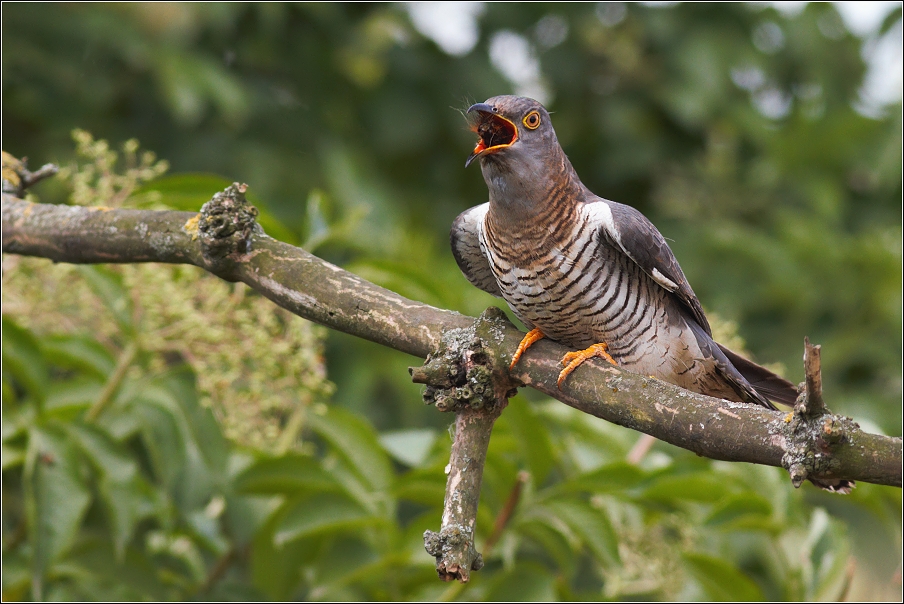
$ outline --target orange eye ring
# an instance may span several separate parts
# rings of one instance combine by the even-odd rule
[[[538,111],[534,110],[524,117],[522,121],[525,127],[531,130],[534,130],[540,126],[541,120],[540,115]]]

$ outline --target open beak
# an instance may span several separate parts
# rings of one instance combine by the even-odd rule
[[[476,113],[471,122],[471,126],[480,138],[472,153],[466,161],[465,167],[469,166],[472,161],[480,156],[496,152],[512,145],[518,139],[518,131],[514,123],[495,112],[493,106],[483,103],[478,103],[471,106],[468,110],[468,114]]]

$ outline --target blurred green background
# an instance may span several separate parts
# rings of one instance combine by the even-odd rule
[[[789,10],[746,4],[108,4],[4,4],[2,148],[37,165],[52,161],[71,168],[34,191],[43,203],[96,202],[195,209],[225,182],[247,182],[268,232],[413,299],[474,315],[498,301],[468,285],[449,252],[448,230],[456,215],[488,197],[479,169],[462,166],[475,141],[461,114],[472,103],[504,92],[534,96],[550,108],[560,141],[587,186],[596,194],[640,208],[666,236],[693,287],[724,337],[799,382],[804,335],[822,346],[827,404],[870,430],[900,436],[902,419],[901,130],[900,73],[870,70],[869,57],[900,51],[901,7],[892,5],[872,30],[855,34],[832,4],[805,4]],[[5,598],[67,599],[817,599],[847,597],[901,600],[901,490],[862,485],[847,499],[790,486],[780,470],[709,462],[660,443],[637,465],[623,461],[639,435],[580,416],[529,393],[515,399],[493,435],[479,519],[478,544],[487,539],[520,469],[532,474],[521,503],[481,572],[461,591],[437,583],[419,534],[438,525],[450,418],[424,406],[405,369],[419,360],[279,314],[251,294],[183,269],[104,268],[72,269],[4,257],[3,514]],[[129,147],[110,156],[131,138],[170,163],[162,178]],[[77,127],[111,143],[109,149],[81,135],[79,152],[70,134]]]

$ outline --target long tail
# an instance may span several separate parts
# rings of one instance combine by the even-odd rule
[[[786,405],[793,406],[797,397],[797,389],[795,385],[765,368],[741,356],[718,343],[719,347],[731,363],[744,377],[756,391],[769,400]]]

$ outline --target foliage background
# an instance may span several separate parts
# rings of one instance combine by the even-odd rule
[[[862,100],[865,41],[849,32],[832,4],[810,4],[794,14],[758,5],[464,4],[443,15],[442,25],[474,36],[471,46],[432,32],[423,7],[400,5],[154,4],[6,4],[3,11],[3,147],[14,155],[71,166],[66,176],[36,190],[43,202],[198,208],[223,182],[249,182],[267,231],[409,297],[474,315],[497,301],[467,285],[448,252],[447,229],[458,212],[487,199],[478,170],[461,167],[474,141],[459,113],[472,102],[510,91],[540,98],[550,107],[562,146],[591,190],[642,209],[666,235],[698,295],[724,333],[762,362],[780,363],[787,378],[799,381],[803,335],[821,344],[828,404],[872,430],[901,435],[901,103],[880,107]],[[901,598],[901,491],[863,484],[847,499],[790,486],[780,470],[709,462],[660,443],[636,466],[624,459],[639,436],[528,395],[514,399],[493,436],[481,504],[478,541],[486,539],[521,469],[531,475],[519,506],[482,570],[464,591],[437,583],[419,535],[439,523],[450,419],[421,404],[405,368],[418,360],[281,315],[255,296],[181,267],[68,267],[4,257],[3,310],[3,594],[5,599],[437,599],[750,599]],[[85,128],[117,150],[132,137],[170,162],[170,171],[129,143],[117,153],[74,129]],[[891,11],[880,31],[900,35],[901,8]]]

